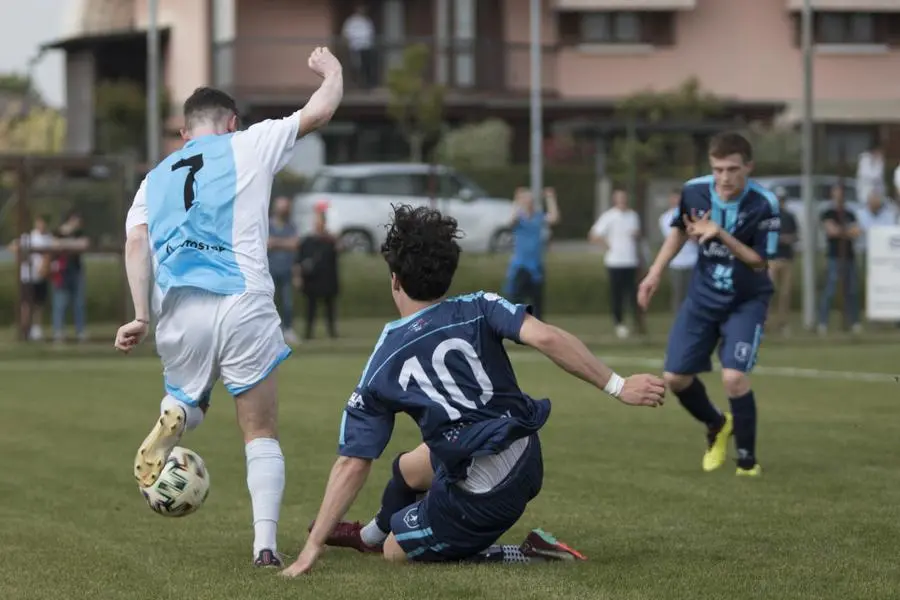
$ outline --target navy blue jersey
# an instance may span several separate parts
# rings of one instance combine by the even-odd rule
[[[494,293],[479,292],[445,300],[410,316],[386,325],[364,370],[361,378],[344,411],[340,432],[339,455],[371,459],[380,457],[390,439],[396,412],[408,413],[419,426],[424,441],[454,480],[466,477],[465,469],[473,457],[494,454],[506,449],[513,441],[537,432],[549,418],[550,400],[534,400],[520,390],[503,343],[504,338],[519,342],[519,332],[530,307],[512,304]]]
[[[700,217],[711,212],[710,218],[739,241],[751,248],[767,261],[776,257],[780,228],[779,205],[775,195],[752,180],[748,180],[741,197],[727,203],[715,193],[713,175],[690,180],[684,185],[678,210],[674,214],[671,226],[685,230],[682,214]],[[755,270],[735,258],[729,249],[716,238],[702,245],[688,294],[701,306],[712,309],[727,308],[751,298],[769,298],[774,290],[766,269]]]

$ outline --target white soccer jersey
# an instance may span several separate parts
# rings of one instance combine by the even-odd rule
[[[173,288],[192,287],[223,295],[234,295],[246,292],[273,295],[274,289],[268,266],[267,247],[271,190],[275,174],[287,164],[297,139],[300,117],[300,110],[289,117],[257,123],[245,130],[231,134],[202,136],[187,142],[183,148],[171,154],[147,175],[136,194],[126,220],[126,232],[140,224],[148,224],[155,279],[153,310],[158,314],[167,293]]]

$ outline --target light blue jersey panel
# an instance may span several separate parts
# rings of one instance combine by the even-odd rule
[[[233,254],[234,205],[237,193],[237,178],[231,142],[233,135],[209,135],[190,141],[181,149],[168,157],[149,173],[147,180],[147,196],[149,233],[153,251],[158,263],[157,282],[164,295],[170,289],[180,287],[195,287],[217,294],[230,295],[242,293],[246,288],[246,282]]]

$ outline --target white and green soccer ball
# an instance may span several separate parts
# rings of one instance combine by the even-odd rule
[[[154,484],[140,490],[152,510],[161,515],[169,517],[181,517],[191,514],[201,507],[209,494],[210,478],[203,460],[198,454],[186,448],[176,446],[172,451],[160,475]]]

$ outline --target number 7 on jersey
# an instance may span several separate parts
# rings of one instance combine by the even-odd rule
[[[189,169],[184,184],[184,202],[185,210],[188,211],[194,203],[195,197],[195,193],[194,189],[196,173],[203,169],[204,163],[202,154],[197,154],[182,159],[173,164],[171,168],[172,172],[186,167]]]

